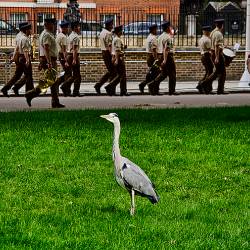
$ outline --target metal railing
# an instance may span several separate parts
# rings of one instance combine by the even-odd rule
[[[143,48],[148,34],[148,28],[152,23],[156,23],[160,26],[165,20],[170,20],[176,33],[175,38],[175,45],[178,47],[197,47],[199,39],[201,35],[201,26],[204,24],[213,24],[213,21],[217,16],[213,13],[201,11],[193,13],[189,12],[180,12],[180,8],[170,8],[164,4],[157,6],[145,8],[139,7],[120,8],[107,6],[99,8],[86,8],[80,9],[82,26],[81,37],[81,45],[84,47],[99,47],[99,34],[106,19],[112,17],[116,25],[124,25],[124,39],[128,47],[135,48]],[[62,19],[66,9],[59,6],[49,7],[44,8],[32,7],[0,7],[0,47],[13,47],[15,44],[15,36],[19,22],[26,20],[32,23],[33,30],[33,34],[39,35],[43,28],[44,22],[44,18],[51,17],[56,17],[58,21]],[[226,43],[230,46],[237,42],[244,46],[245,44],[245,25],[246,15],[244,10],[239,12],[233,11],[222,15],[225,19],[225,37]]]

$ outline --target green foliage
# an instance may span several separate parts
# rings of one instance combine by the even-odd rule
[[[240,108],[149,110],[117,110],[121,121],[121,150],[122,154],[141,166],[154,182],[161,199],[155,207],[146,198],[136,197],[137,211],[134,217],[129,216],[130,196],[116,184],[113,175],[113,165],[111,156],[113,125],[98,117],[110,111],[27,112],[0,113],[1,132],[0,141],[0,249],[162,249],[249,249],[250,245],[250,129],[250,107]]]

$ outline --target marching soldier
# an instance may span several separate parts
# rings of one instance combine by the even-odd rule
[[[32,52],[31,49],[31,45],[29,37],[31,34],[31,24],[28,24],[22,27],[23,35],[19,38],[18,42],[19,58],[19,62],[21,66],[22,64],[24,75],[23,79],[22,79],[16,83],[12,89],[13,89],[17,96],[20,88],[25,84],[26,86],[26,91],[32,90],[34,87],[33,82],[32,71],[31,56]]]
[[[121,37],[123,33],[123,26],[119,26],[114,28],[114,38],[112,42],[112,59],[117,76],[112,80],[108,86],[106,86],[106,90],[109,95],[115,95],[115,90],[118,83],[120,83],[120,96],[128,96],[130,95],[127,91],[126,66],[125,65],[125,47]]]
[[[226,94],[224,91],[224,87],[226,76],[226,70],[223,52],[224,42],[223,34],[222,33],[224,25],[224,19],[216,19],[215,21],[216,27],[211,33],[211,46],[212,58],[214,62],[215,67],[215,71],[211,74],[203,81],[200,83],[205,86],[208,84],[212,84],[212,83],[218,76],[218,83],[217,94]]]
[[[100,82],[96,83],[94,87],[97,93],[97,94],[101,94],[100,90],[103,85],[109,80],[112,80],[116,76],[113,64],[112,63],[112,32],[111,32],[113,28],[113,19],[108,19],[105,23],[105,27],[100,34],[100,43],[102,52],[102,56],[106,67],[108,71],[105,73],[99,81]],[[108,93],[110,87],[106,86],[107,91]]]
[[[48,70],[56,72],[57,68],[57,63],[58,51],[56,42],[54,34],[55,33],[56,25],[56,19],[54,18],[47,18],[49,19],[45,19],[45,28],[43,32],[41,34],[39,38],[40,62],[39,68],[44,71]],[[48,87],[45,82],[49,79],[43,79],[43,77],[40,77],[39,81],[39,85],[30,91],[29,91],[25,94],[26,100],[29,106],[31,106],[31,102],[33,98],[37,97],[41,93],[43,89]],[[60,104],[58,96],[58,86],[55,82],[55,77],[52,78],[54,79],[50,79],[52,83],[51,87],[50,85],[51,90],[52,102],[51,101],[52,107],[53,108],[60,108],[65,107],[64,105]]]
[[[21,22],[23,23],[19,23],[19,32],[16,36],[15,43],[16,44],[13,55],[11,59],[11,62],[14,61],[16,65],[15,73],[14,74],[12,78],[6,84],[1,90],[4,96],[9,97],[8,92],[13,85],[20,79],[24,71],[23,70],[23,66],[19,61],[19,48],[18,46],[20,38],[24,35],[24,29],[23,31],[22,27],[28,25],[28,22]],[[13,90],[16,95],[18,95],[18,93],[14,88]],[[23,78],[21,79],[22,83],[26,80]]]
[[[149,91],[150,95],[160,95],[159,90],[160,83],[168,76],[169,78],[169,95],[178,95],[175,91],[176,83],[176,67],[174,57],[173,43],[173,39],[171,34],[171,30],[170,23],[169,21],[162,23],[162,27],[163,33],[159,36],[158,41],[158,47],[159,61],[163,63],[161,63],[162,70],[160,74],[156,77],[156,79],[148,83]]]
[[[71,86],[74,82],[73,97],[80,96],[81,72],[80,74],[80,60],[79,56],[80,44],[80,40],[79,36],[80,32],[80,23],[77,21],[71,23],[71,27],[72,31],[70,35],[69,36],[68,42],[69,44],[67,56],[67,63],[68,63],[71,74],[71,76],[63,82],[61,88],[65,96],[69,96],[71,93]]]
[[[59,53],[58,59],[59,59],[61,65],[64,72],[64,75],[60,77],[57,78],[56,83],[58,86],[67,79],[71,76],[71,71],[68,64],[67,59],[67,54],[68,38],[69,26],[69,22],[65,21],[60,22],[61,32],[57,34],[56,41]]]
[[[207,85],[202,84],[203,81],[209,76],[213,73],[213,67],[214,67],[211,56],[211,37],[210,39],[211,26],[204,26],[202,27],[203,35],[200,40],[199,43],[201,55],[201,61],[203,65],[205,68],[205,74],[203,78],[199,82],[197,87],[196,87],[199,91],[200,93],[204,93],[209,94],[212,90],[212,82],[207,82]]]
[[[154,24],[149,27],[150,34],[147,38],[146,44],[147,60],[147,64],[149,69],[151,69],[154,64],[158,58],[157,53],[157,49],[158,45],[157,40],[157,28],[158,28],[156,24]],[[146,79],[147,80],[145,80],[139,84],[139,89],[142,94],[144,93],[144,89],[147,83],[153,80],[152,78],[151,71],[149,71],[147,74]]]

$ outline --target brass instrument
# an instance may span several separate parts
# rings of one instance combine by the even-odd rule
[[[51,69],[47,69],[44,71],[44,75],[43,76],[39,81],[39,83],[37,87],[41,90],[41,93],[46,93],[48,88],[52,86],[55,82],[57,77],[57,71],[53,68]]]

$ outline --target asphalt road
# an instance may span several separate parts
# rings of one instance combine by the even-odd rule
[[[164,96],[134,95],[126,97],[115,96],[111,97],[107,96],[93,96],[71,97],[60,97],[60,102],[66,105],[65,110],[88,109],[111,109],[109,110],[120,108],[166,108],[199,107],[207,107],[250,106],[250,93],[232,93],[234,94],[222,95],[197,95],[197,94],[173,96],[163,95]],[[0,97],[0,111],[4,112],[13,111],[23,111],[36,110],[51,109],[51,98],[48,96],[43,96],[36,98],[32,101],[32,106],[30,109],[27,105],[25,98],[23,96],[19,97]]]

